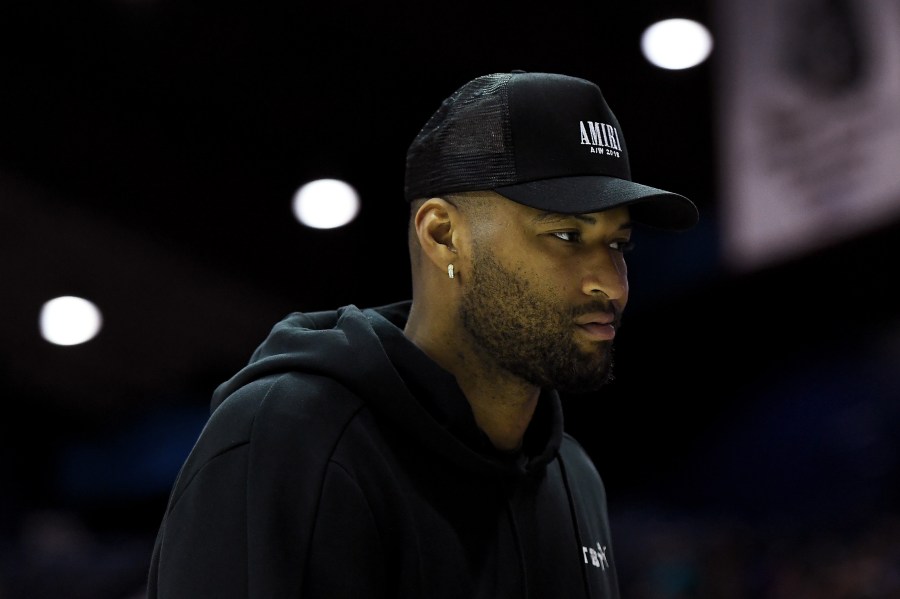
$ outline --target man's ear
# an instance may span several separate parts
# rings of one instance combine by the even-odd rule
[[[442,272],[446,272],[448,265],[456,260],[458,239],[460,231],[461,216],[458,210],[454,205],[439,197],[427,199],[418,209],[414,218],[415,229],[422,252],[434,266]]]

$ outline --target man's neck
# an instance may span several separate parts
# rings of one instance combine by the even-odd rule
[[[471,406],[476,422],[481,430],[488,436],[494,446],[499,450],[507,452],[517,451],[521,448],[524,436],[536,409],[540,393],[539,389],[521,382],[505,385],[499,384],[495,381],[484,381],[479,378],[468,378],[457,375],[457,381]]]
[[[521,448],[524,435],[534,414],[540,394],[539,388],[497,367],[489,357],[479,355],[468,340],[461,340],[450,332],[437,330],[432,326],[425,325],[413,313],[403,333],[443,368],[453,374],[470,405],[479,428],[486,434],[497,449],[503,451],[516,451]]]

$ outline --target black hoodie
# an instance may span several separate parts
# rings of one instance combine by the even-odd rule
[[[476,424],[470,407],[452,375],[438,366],[402,334],[410,303],[406,302],[374,309],[342,308],[336,311],[291,315],[276,325],[245,368],[215,390],[210,418],[176,480],[152,556],[148,599],[397,598],[421,599],[524,598],[535,599],[618,598],[618,591],[602,481],[584,450],[563,431],[561,403],[556,392],[543,393],[519,454],[512,456],[497,451]]]

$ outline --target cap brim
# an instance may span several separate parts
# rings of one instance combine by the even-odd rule
[[[691,228],[698,222],[699,214],[693,202],[681,195],[614,177],[591,175],[546,179],[494,188],[494,191],[515,202],[546,211],[568,214],[582,214],[606,210],[620,206],[629,206],[632,221],[662,229],[683,230]]]

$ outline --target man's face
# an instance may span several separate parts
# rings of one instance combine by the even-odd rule
[[[623,253],[630,245],[631,228],[627,208],[575,216],[544,213],[498,197],[499,205],[489,222],[473,225],[472,261],[460,306],[460,322],[474,341],[482,358],[537,386],[575,392],[595,390],[611,378],[612,358],[612,340],[628,296],[627,275]]]

